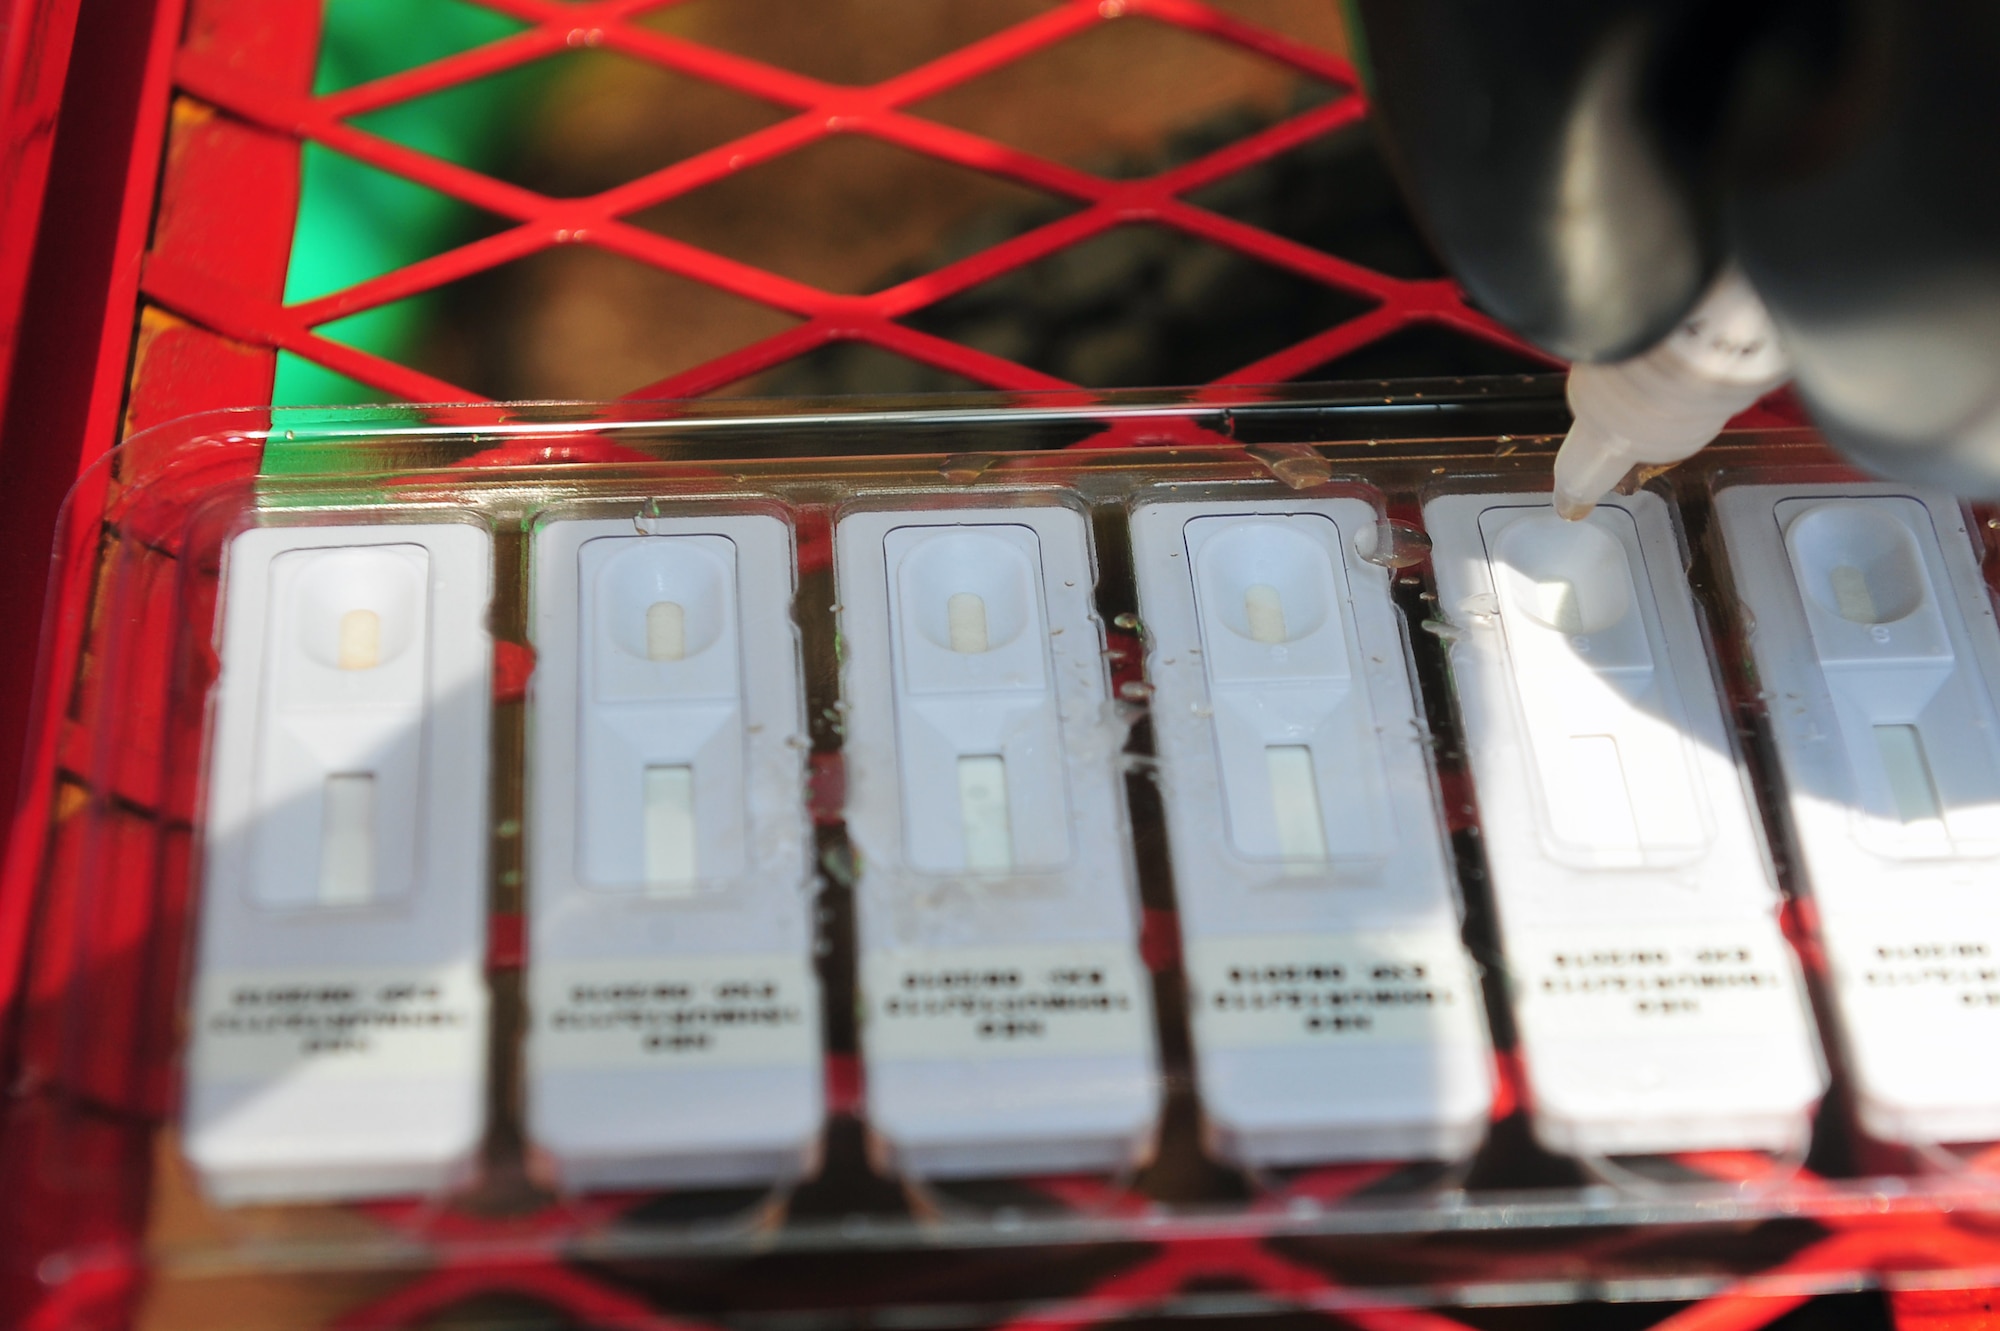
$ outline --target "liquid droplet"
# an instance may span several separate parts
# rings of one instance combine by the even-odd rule
[[[1131,680],[1120,684],[1118,691],[1119,698],[1129,701],[1142,702],[1150,698],[1154,691],[1151,685],[1142,681]]]
[[[1403,569],[1422,563],[1430,556],[1431,541],[1427,534],[1409,523],[1394,519],[1384,519],[1371,528],[1357,533],[1354,543],[1357,555],[1367,563],[1390,569]]]
[[[1140,621],[1136,613],[1127,611],[1114,616],[1113,623],[1116,627],[1130,631],[1137,631],[1140,626]]]
[[[1441,640],[1449,642],[1461,639],[1465,636],[1464,631],[1456,626],[1439,620],[1426,620],[1421,623],[1421,628]]]
[[[1480,592],[1467,597],[1459,604],[1459,612],[1468,618],[1481,619],[1489,619],[1498,614],[1500,608],[1497,595],[1492,592]]]
[[[991,455],[978,454],[948,456],[939,466],[939,473],[945,480],[955,484],[968,484],[976,480],[996,463],[997,458]]]
[[[1246,453],[1269,469],[1274,477],[1292,489],[1302,489],[1325,483],[1332,475],[1332,465],[1309,445],[1303,444],[1250,445]]]

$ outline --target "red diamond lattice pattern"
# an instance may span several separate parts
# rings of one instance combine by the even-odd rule
[[[1140,222],[1166,226],[1372,303],[1365,312],[1219,376],[1218,384],[1266,383],[1293,379],[1411,325],[1430,323],[1534,357],[1512,334],[1467,305],[1453,283],[1393,277],[1195,206],[1187,194],[1365,119],[1369,107],[1348,61],[1193,0],[1074,0],[868,87],[836,85],[655,30],[634,20],[672,7],[678,0],[479,0],[531,27],[510,37],[323,97],[288,92],[248,77],[219,52],[189,44],[175,68],[180,91],[265,131],[315,142],[507,220],[500,232],[296,306],[248,298],[154,262],[145,287],[153,301],[241,344],[291,352],[390,396],[415,401],[469,401],[478,393],[320,335],[323,324],[432,290],[554,246],[588,244],[799,318],[797,325],[629,392],[638,399],[700,396],[734,385],[831,342],[863,342],[996,390],[1074,388],[1051,374],[909,327],[901,319],[954,295],[1122,225]],[[861,135],[1073,201],[1079,210],[936,270],[864,296],[833,293],[647,230],[630,216],[835,135]],[[1131,180],[1106,179],[912,113],[914,105],[1106,24],[1139,20],[1161,23],[1268,60],[1337,90],[1336,97],[1162,174]],[[774,124],[586,198],[553,198],[439,159],[358,128],[350,118],[578,48],[609,50],[770,102],[792,113]]]

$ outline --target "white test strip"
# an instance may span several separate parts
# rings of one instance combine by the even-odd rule
[[[1463,1158],[1483,1139],[1493,1092],[1491,1056],[1475,973],[1460,940],[1456,893],[1410,675],[1404,630],[1390,598],[1389,573],[1354,556],[1354,536],[1373,536],[1378,515],[1361,499],[1143,503],[1131,524],[1162,786],[1174,866],[1204,1127],[1210,1149],[1226,1161],[1271,1166],[1335,1160]]]
[[[301,1201],[434,1192],[464,1180],[474,1168],[486,1106],[487,994],[483,972],[490,647],[484,621],[492,587],[490,537],[468,523],[258,528],[231,541],[225,574],[221,656],[204,823],[203,892],[183,1125],[184,1148],[206,1192],[218,1202]]]
[[[961,756],[957,761],[960,810],[965,842],[965,868],[975,873],[1006,873],[1013,868],[1013,827],[1007,804],[1005,763],[999,755]]]
[[[874,1150],[886,1166],[929,1177],[1119,1169],[1150,1155],[1160,1097],[1149,980],[1137,954],[1138,917],[1119,764],[1124,732],[1112,719],[1103,635],[1090,605],[1094,578],[1083,517],[1064,506],[851,513],[837,524],[836,545],[846,724],[847,823],[862,867],[857,902],[868,1120]]]
[[[377,801],[375,797],[376,779],[373,773],[349,773],[330,775],[325,779],[318,900],[321,905],[365,905],[375,897]]]
[[[1544,494],[1452,495],[1424,507],[1443,617],[1538,1137],[1552,1149],[1590,1156],[1707,1149],[1803,1150],[1825,1080],[1797,967],[1777,924],[1779,898],[1752,798],[1731,741],[1666,506],[1654,495],[1609,499],[1580,524],[1557,519]]]
[[[823,1115],[820,1000],[813,962],[811,830],[805,802],[804,691],[793,598],[791,530],[775,516],[738,512],[673,518],[547,520],[534,536],[532,618],[537,664],[531,691],[529,1035],[526,1047],[528,1135],[540,1169],[563,1189],[778,1185],[816,1168]]]
[[[1265,748],[1266,771],[1277,827],[1277,850],[1289,873],[1311,872],[1329,859],[1321,800],[1310,745],[1284,744]]]
[[[1884,484],[1732,486],[1717,497],[1717,513],[1783,778],[1790,823],[1831,973],[1836,1022],[1862,1126],[1879,1139],[1911,1144],[2000,1140],[2000,1061],[1971,1053],[2000,1047],[2000,900],[2000,634],[1960,506],[1943,493]]]
[[[644,886],[648,893],[677,896],[693,890],[698,880],[697,848],[700,837],[692,766],[687,764],[648,766],[643,770]]]

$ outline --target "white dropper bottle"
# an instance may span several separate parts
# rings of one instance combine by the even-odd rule
[[[1667,465],[1684,460],[1716,437],[1729,419],[1781,384],[1790,376],[1790,363],[1765,308],[1741,273],[1726,269],[1699,304],[1668,337],[1636,358],[1609,364],[1576,363],[1571,369],[1566,392],[1575,421],[1558,453],[1554,469],[1554,503],[1561,517],[1578,521],[1636,465]]]

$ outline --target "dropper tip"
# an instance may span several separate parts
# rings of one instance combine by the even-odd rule
[[[1587,416],[1579,415],[1559,450],[1553,468],[1553,496],[1556,513],[1569,522],[1587,518],[1601,498],[1616,486],[1633,465],[1633,447],[1625,438],[1601,426]]]
[[[1564,520],[1573,522],[1585,520],[1593,511],[1597,503],[1597,496],[1572,494],[1558,487],[1553,493],[1554,507],[1557,515]]]

